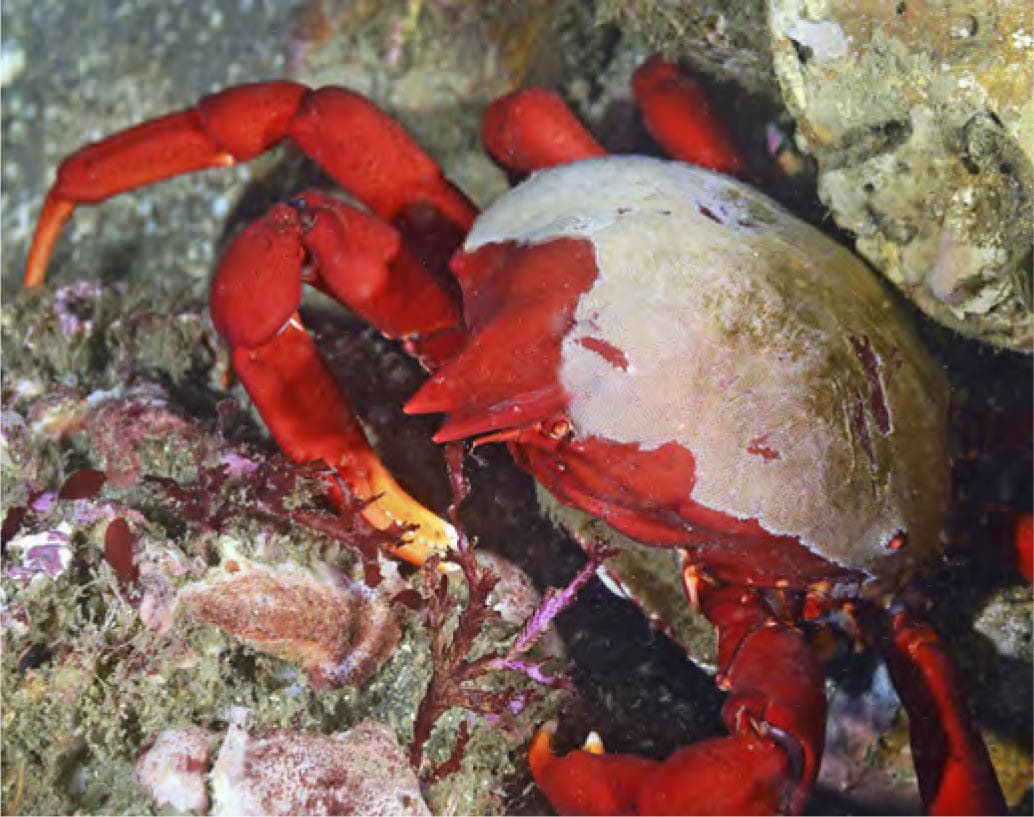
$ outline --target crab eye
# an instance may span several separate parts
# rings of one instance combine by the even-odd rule
[[[885,546],[889,551],[897,551],[904,547],[907,543],[907,533],[903,531],[897,531],[888,541]]]

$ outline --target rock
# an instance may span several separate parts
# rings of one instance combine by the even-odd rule
[[[138,759],[134,771],[134,780],[149,793],[158,806],[168,806],[180,813],[204,814],[208,812],[209,800],[206,779],[211,760],[211,734],[200,727],[192,726],[186,728],[168,729],[158,734]]]
[[[266,567],[230,552],[202,581],[184,586],[178,594],[179,602],[190,616],[216,625],[260,651],[302,666],[315,689],[359,683],[371,676],[390,657],[399,641],[400,631],[395,608],[391,605],[388,593],[394,582],[387,578],[374,590],[355,582],[323,565],[317,573],[288,562]]]
[[[281,730],[250,734],[245,729],[239,711],[228,731],[212,772],[213,815],[352,815],[422,815],[431,814],[421,795],[419,783],[390,727],[372,720],[364,721],[347,732],[323,735]]]
[[[798,147],[815,156],[819,165],[819,193],[840,226],[856,235],[856,249],[932,318],[962,333],[1007,348],[1030,351],[1034,342],[1034,320],[1031,313],[1032,149],[1034,142],[1034,64],[1032,60],[1034,14],[1028,4],[1014,0],[948,5],[907,2],[859,5],[848,0],[817,4],[800,0],[769,0],[773,60],[787,106],[798,122]]]

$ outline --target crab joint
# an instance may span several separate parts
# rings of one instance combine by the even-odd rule
[[[700,593],[703,584],[714,585],[715,581],[706,569],[696,563],[686,563],[683,568],[682,573],[683,586],[687,597],[692,607],[696,610],[700,610]]]

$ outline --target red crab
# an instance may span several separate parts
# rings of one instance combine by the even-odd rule
[[[948,491],[947,384],[871,271],[840,247],[730,176],[744,166],[697,85],[656,57],[635,72],[635,92],[649,130],[677,161],[608,156],[554,93],[536,88],[518,92],[493,103],[484,118],[484,144],[501,165],[518,174],[540,171],[481,214],[396,123],[360,95],[340,88],[310,89],[291,82],[263,82],[206,96],[193,108],[152,121],[88,146],[64,161],[44,206],[26,269],[26,285],[40,285],[55,237],[75,207],[180,173],[248,160],[287,137],[369,210],[312,190],[276,207],[237,236],[219,265],[210,296],[214,324],[232,347],[234,367],[280,446],[297,461],[324,460],[362,497],[377,498],[366,511],[374,523],[417,526],[402,555],[416,561],[451,541],[452,528],[406,495],[379,462],[297,313],[303,281],[332,295],[418,357],[433,374],[406,409],[448,415],[435,440],[505,441],[518,462],[561,502],[589,512],[637,541],[680,553],[685,590],[719,630],[719,684],[730,692],[722,712],[731,735],[686,747],[665,762],[580,751],[554,756],[548,730],[539,731],[529,754],[533,775],[560,812],[757,813],[803,809],[820,764],[826,713],[822,670],[796,623],[818,610],[851,605],[885,655],[913,724],[914,753],[924,802],[932,812],[1002,812],[1005,806],[982,740],[962,698],[956,672],[934,632],[902,608],[877,616],[873,601],[939,551],[938,535]]]

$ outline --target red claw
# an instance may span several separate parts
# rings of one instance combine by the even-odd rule
[[[785,811],[787,781],[791,774],[787,755],[775,744],[752,735],[744,734],[701,741],[679,751],[663,763],[634,755],[598,754],[580,749],[559,757],[552,753],[550,729],[544,728],[536,734],[529,752],[529,761],[535,780],[558,813],[596,815],[680,815],[773,814]]]
[[[723,718],[731,735],[695,743],[661,762],[631,756],[594,754],[583,750],[556,757],[551,750],[552,729],[540,730],[528,751],[533,776],[557,810],[566,814],[764,814],[802,811],[816,775],[823,747],[826,710],[823,673],[800,631],[772,620],[769,606],[760,595],[735,587],[716,588],[690,568],[685,577],[706,616],[718,627],[720,678],[730,694],[723,708]]]
[[[536,782],[557,812],[563,814],[608,815],[630,815],[639,813],[638,804],[646,780],[660,764],[650,759],[629,755],[601,754],[583,750],[573,751],[561,757],[552,752],[552,740],[555,724],[549,723],[538,730],[529,749],[529,764]]]

